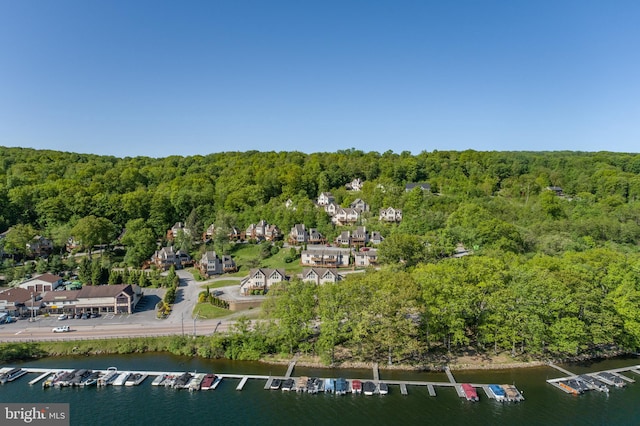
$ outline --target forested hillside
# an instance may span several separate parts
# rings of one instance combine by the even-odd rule
[[[640,347],[640,154],[551,152],[424,152],[417,155],[346,150],[334,153],[266,152],[227,152],[204,156],[156,158],[122,158],[0,147],[0,232],[21,225],[51,238],[59,248],[84,225],[100,223],[112,231],[111,240],[127,227],[130,247],[142,239],[153,245],[178,220],[202,233],[210,225],[243,228],[264,218],[287,233],[296,222],[317,228],[331,241],[340,231],[314,202],[320,192],[330,191],[342,206],[360,197],[371,205],[371,213],[362,218],[368,229],[380,231],[386,238],[379,251],[384,270],[319,288],[305,289],[303,283],[289,283],[296,291],[280,292],[281,297],[270,301],[269,312],[280,320],[281,328],[246,355],[236,348],[234,357],[277,350],[310,350],[332,359],[336,347],[346,348],[352,356],[364,359],[419,359],[432,351],[472,346],[484,350],[537,354],[575,354],[598,347],[616,346],[634,350]],[[378,223],[378,210],[392,206],[404,211],[401,224]],[[458,243],[473,250],[473,255],[461,259],[449,258]],[[405,191],[405,183],[428,182],[432,191]],[[365,181],[361,191],[348,191],[344,186],[356,177]],[[281,308],[293,294],[301,298],[295,302],[301,313]],[[317,318],[324,324],[319,337],[310,339]],[[563,196],[548,190],[549,186],[562,188]]]

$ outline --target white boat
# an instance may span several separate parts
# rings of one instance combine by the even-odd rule
[[[177,378],[177,376],[175,375],[167,375],[167,376],[163,382],[162,383],[163,386],[168,387],[173,387]]]
[[[379,385],[379,393],[380,395],[384,395],[388,394],[388,386],[386,383],[382,382],[380,382]]]
[[[160,374],[162,375],[158,375],[152,382],[152,386],[162,386],[163,384],[163,383],[167,377],[167,374]]]
[[[14,368],[0,375],[0,383],[3,384],[7,382],[10,382],[28,373],[26,372],[28,371],[18,368]]]
[[[115,386],[123,386],[131,374],[132,373],[126,372],[122,373],[120,373],[117,378],[113,381],[112,385]]]
[[[109,367],[104,375],[98,378],[97,382],[97,386],[102,387],[102,386],[106,386],[112,383],[118,376],[119,375],[116,367]]]
[[[207,374],[201,373],[199,373],[194,376],[190,382],[188,387],[189,391],[195,391],[200,390],[200,387],[203,380],[206,375]]]
[[[129,376],[125,382],[125,386],[136,386],[143,382],[148,376],[149,375],[145,374],[134,373]]]

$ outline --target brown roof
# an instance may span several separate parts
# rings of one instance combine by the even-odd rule
[[[49,291],[45,293],[42,299],[42,302],[47,303],[60,301],[64,301],[77,300],[77,296],[80,290],[65,290],[63,291]]]
[[[30,300],[32,292],[26,289],[22,288],[9,288],[11,289],[4,290],[0,292],[0,300],[5,300],[9,303],[24,303]]]
[[[36,280],[44,281],[49,283],[53,283],[57,282],[61,280],[61,277],[48,273],[47,273],[34,277],[24,283],[27,283]]]
[[[109,285],[89,286],[85,286],[80,290],[78,292],[77,299],[83,298],[106,297],[114,297],[123,292],[127,293],[128,295],[133,296],[134,294],[133,290],[130,284],[120,284],[118,285]]]

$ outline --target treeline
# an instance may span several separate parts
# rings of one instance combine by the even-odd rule
[[[509,351],[513,356],[566,357],[615,347],[634,350],[640,346],[640,256],[606,249],[592,249],[579,253],[571,252],[558,256],[537,255],[532,257],[498,254],[449,259],[433,264],[422,264],[410,270],[385,269],[377,272],[351,275],[345,281],[320,286],[298,281],[287,283],[271,292],[265,309],[275,321],[266,335],[273,337],[272,347],[281,352],[306,352],[320,355],[328,362],[335,362],[336,352],[355,360],[418,363],[438,354],[468,350],[495,353]]]
[[[221,231],[234,226],[241,229],[264,218],[287,233],[296,222],[318,228],[328,239],[334,238],[340,231],[331,225],[328,215],[312,203],[321,191],[332,191],[338,204],[347,205],[358,197],[371,205],[371,212],[362,216],[368,227],[388,235],[394,233],[415,235],[446,244],[491,245],[517,252],[556,252],[611,241],[631,245],[639,241],[640,158],[637,154],[559,152],[424,152],[417,155],[346,150],[334,153],[266,152],[229,152],[202,156],[155,158],[120,158],[28,149],[0,147],[0,232],[17,225],[28,226],[26,234],[37,232],[48,237],[61,249],[70,237],[82,238],[85,245],[111,243],[126,227],[127,263],[135,266],[153,254],[156,239],[162,238],[175,222],[182,221],[199,236],[213,222]],[[403,220],[399,227],[377,223],[377,210],[390,206],[403,209]],[[432,194],[404,191],[405,183],[429,181]],[[348,192],[344,186],[356,177],[366,181],[361,192]],[[568,196],[562,200],[544,189],[550,186],[560,186]],[[21,248],[21,240],[7,243],[13,251]],[[294,201],[291,209],[284,206],[287,199]],[[192,248],[188,242],[181,242],[185,249]]]

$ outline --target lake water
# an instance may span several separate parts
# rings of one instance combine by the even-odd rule
[[[29,387],[28,382],[38,375],[30,374],[0,387],[0,402],[23,402],[70,403],[72,425],[168,425],[201,424],[246,425],[458,425],[569,425],[640,425],[640,378],[626,372],[627,377],[639,380],[622,389],[613,389],[607,394],[592,391],[577,397],[566,394],[546,383],[545,379],[563,376],[560,372],[548,367],[526,369],[491,371],[454,371],[457,382],[494,383],[514,383],[524,394],[526,401],[519,403],[501,403],[488,399],[482,390],[478,390],[480,403],[471,403],[458,397],[453,388],[436,387],[437,397],[430,397],[426,387],[408,386],[408,395],[402,396],[398,386],[390,386],[390,394],[382,396],[311,394],[264,390],[264,380],[249,380],[242,391],[235,391],[239,379],[225,379],[215,391],[192,392],[151,386],[152,377],[137,387],[127,387],[42,389],[41,383]],[[284,375],[287,367],[250,362],[237,362],[225,360],[207,360],[152,353],[131,355],[51,358],[11,365],[36,367],[105,369],[114,365],[120,370],[181,371]],[[347,377],[372,378],[371,370],[333,370],[296,367],[293,376]],[[623,358],[578,365],[563,365],[571,371],[581,373],[640,364],[639,358]],[[422,373],[380,370],[381,379],[395,380],[448,381],[444,373]]]

